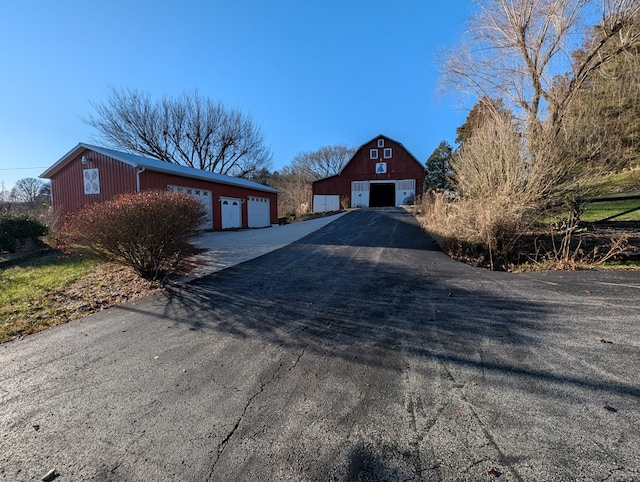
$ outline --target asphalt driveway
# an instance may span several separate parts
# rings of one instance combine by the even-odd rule
[[[61,475],[55,480],[173,480],[177,481],[250,480],[640,480],[640,277],[634,272],[560,272],[516,275],[481,271],[450,260],[421,232],[414,218],[403,210],[387,209],[354,211],[290,245],[170,291],[0,346],[0,480],[38,480],[53,468]]]

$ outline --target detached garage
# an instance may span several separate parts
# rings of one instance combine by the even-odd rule
[[[277,190],[248,180],[187,167],[106,148],[80,143],[44,172],[40,176],[51,180],[52,205],[55,219],[61,219],[66,215],[77,211],[88,204],[104,201],[121,194],[155,189],[186,193],[201,201],[207,212],[207,218],[203,228],[216,230],[240,228],[261,228],[277,223]]]
[[[401,144],[381,134],[361,146],[339,174],[315,181],[312,185],[313,197],[313,212],[339,210],[342,200],[347,200],[350,207],[376,207],[397,206],[405,204],[413,204],[416,195],[422,192],[425,176],[425,167]]]

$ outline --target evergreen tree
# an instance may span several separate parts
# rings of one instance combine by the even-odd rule
[[[426,164],[425,191],[447,190],[450,189],[450,163],[453,151],[451,146],[445,141],[441,141],[438,146],[428,158]]]

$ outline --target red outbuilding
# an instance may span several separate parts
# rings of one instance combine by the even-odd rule
[[[355,154],[338,174],[312,182],[313,200],[313,212],[320,212],[340,209],[342,202],[351,207],[376,207],[397,206],[405,204],[413,204],[416,194],[422,193],[425,177],[425,168],[402,144],[383,135],[379,135],[358,148]]]
[[[166,190],[184,192],[199,199],[208,211],[205,229],[253,228],[264,227],[277,223],[277,190],[248,180],[187,167],[106,148],[80,143],[39,176],[51,180],[52,205],[55,219],[61,219],[64,215],[77,211],[88,204],[108,200],[120,194],[138,192],[145,190]]]

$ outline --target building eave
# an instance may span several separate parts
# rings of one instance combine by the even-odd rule
[[[136,169],[143,168],[147,171],[158,172],[182,177],[238,187],[277,194],[279,190],[245,179],[211,172],[171,163],[111,149],[84,143],[79,143],[39,176],[50,179],[83,151],[89,150],[106,156],[128,165]]]

